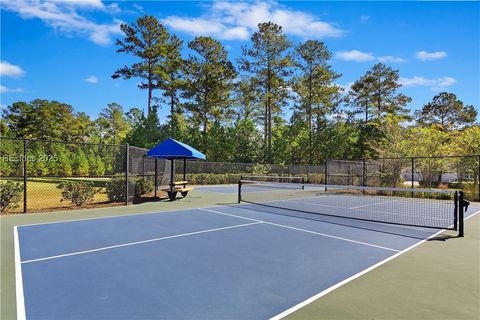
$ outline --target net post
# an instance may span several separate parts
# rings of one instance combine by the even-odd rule
[[[27,173],[28,175],[27,168],[27,141],[24,137],[23,142],[23,212],[27,214]]]
[[[455,191],[454,194],[454,230],[457,231],[458,229],[458,213],[459,215],[458,206],[458,191]]]
[[[239,180],[238,183],[238,203],[241,203],[241,192],[242,180]]]
[[[459,202],[458,206],[459,208],[458,227],[458,237],[463,237],[464,235],[464,193],[463,191],[459,191]]]
[[[301,180],[302,188],[300,189],[305,190],[305,180],[303,176],[302,175]]]
[[[129,186],[128,182],[129,178],[129,145],[127,142],[125,145],[125,205],[128,205],[129,191]]]

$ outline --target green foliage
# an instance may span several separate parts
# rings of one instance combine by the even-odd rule
[[[464,106],[463,102],[457,99],[456,95],[452,93],[442,92],[435,96],[434,96],[432,101],[424,105],[422,109],[416,112],[417,120],[422,126],[439,125],[443,130],[448,131],[453,129],[460,128],[466,125],[470,125],[474,123],[477,117],[478,113],[472,105]]]
[[[188,43],[188,47],[196,53],[190,56],[185,62],[185,82],[183,90],[183,97],[188,100],[183,105],[191,115],[191,122],[193,126],[202,130],[202,150],[209,156],[211,156],[208,132],[213,121],[217,125],[230,116],[232,100],[230,96],[234,86],[233,81],[237,75],[235,68],[229,59],[227,52],[220,42],[209,37],[197,37]]]
[[[293,64],[291,53],[287,50],[291,47],[291,43],[283,33],[282,27],[272,22],[258,23],[258,31],[251,36],[252,45],[251,49],[243,48],[243,57],[240,61],[240,69],[250,74],[256,92],[261,104],[264,108],[264,115],[263,119],[264,123],[265,154],[264,161],[271,162],[273,158],[272,147],[273,118],[281,113],[282,108],[286,106],[289,95],[288,86],[288,78],[292,72],[291,68]]]
[[[151,112],[152,92],[155,88],[164,83],[170,74],[169,73],[171,66],[166,65],[172,60],[171,52],[180,48],[176,46],[176,39],[170,35],[164,26],[160,24],[158,20],[152,16],[145,15],[129,25],[121,23],[120,28],[125,36],[123,40],[117,39],[116,44],[119,47],[117,52],[125,53],[133,56],[138,59],[130,66],[126,66],[117,70],[111,77],[115,79],[121,77],[125,79],[139,78],[143,81],[138,85],[139,89],[148,89],[148,115]]]
[[[109,200],[113,202],[124,202],[126,198],[125,197],[125,179],[122,177],[115,177],[110,180],[106,187],[106,192]]]
[[[125,115],[123,112],[123,107],[116,103],[109,103],[101,112],[98,119],[96,120],[96,124],[104,142],[114,144],[120,144],[125,138],[127,134],[130,130],[130,127]]]
[[[22,193],[23,192],[21,184],[11,181],[5,182],[0,182],[0,213],[5,211],[14,209],[19,207],[19,203],[21,199]]]
[[[77,181],[72,182],[63,182],[58,185],[57,188],[62,190],[62,200],[60,201],[68,200],[75,204],[75,205],[80,206],[92,201],[96,192],[96,190],[91,183],[87,182]]]
[[[267,175],[269,172],[269,166],[265,164],[255,164],[252,168],[252,174],[255,175]]]
[[[150,193],[154,191],[154,185],[152,181],[145,179],[140,179],[135,182],[135,186],[134,195],[136,198],[140,198],[143,195]]]
[[[77,176],[84,176],[89,174],[89,170],[90,164],[83,150],[79,150],[73,154],[73,161],[72,166],[73,170],[73,174]]]

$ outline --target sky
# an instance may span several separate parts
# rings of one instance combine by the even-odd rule
[[[313,39],[323,41],[334,55],[330,62],[334,69],[342,75],[336,83],[347,88],[376,63],[382,62],[400,71],[401,92],[413,98],[409,106],[413,110],[420,108],[437,94],[443,91],[454,92],[459,99],[480,109],[480,2],[388,2],[260,1],[238,2],[216,1],[172,1],[30,0],[1,0],[0,105],[2,109],[16,101],[30,101],[37,98],[54,100],[69,104],[77,111],[85,112],[94,119],[108,103],[116,102],[124,107],[125,111],[133,107],[146,110],[147,92],[137,88],[140,79],[123,80],[110,78],[114,71],[135,61],[133,57],[116,52],[115,40],[123,38],[119,27],[121,23],[131,23],[145,14],[154,16],[172,33],[184,40],[184,57],[191,53],[185,44],[197,36],[211,36],[220,41],[229,52],[229,57],[234,61],[241,56],[241,46],[251,46],[250,36],[257,30],[258,23],[272,21],[282,26],[285,33],[294,44]],[[159,112],[160,121],[164,124],[169,109],[164,105]]]

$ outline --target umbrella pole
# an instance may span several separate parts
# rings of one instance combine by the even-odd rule
[[[184,157],[183,166],[183,181],[186,181],[186,157]]]

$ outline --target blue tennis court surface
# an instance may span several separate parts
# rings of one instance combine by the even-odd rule
[[[434,234],[437,230],[392,225],[330,217],[306,215],[292,215],[291,211],[245,204],[237,206],[220,206],[207,208],[25,226],[16,227],[17,289],[18,314],[30,319],[108,318],[113,319],[264,319],[275,317],[286,310],[392,256]]]

